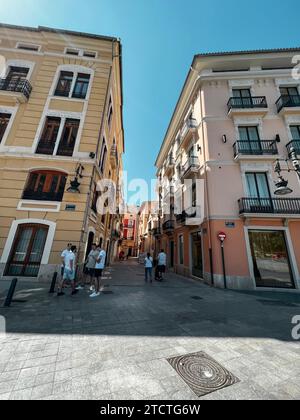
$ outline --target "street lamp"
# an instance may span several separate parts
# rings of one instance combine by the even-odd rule
[[[289,153],[289,158],[285,160],[283,159],[278,159],[276,162],[274,170],[278,175],[278,181],[275,183],[276,189],[274,193],[276,195],[287,195],[293,192],[293,190],[292,189],[288,187],[288,181],[284,179],[281,173],[284,171],[289,173],[290,171],[296,172],[300,181],[300,164],[298,159],[297,156],[296,150],[292,147],[291,146]],[[282,169],[280,162],[283,161],[287,164],[287,169]],[[291,160],[293,167],[292,169],[289,164]]]
[[[70,186],[67,190],[67,192],[74,194],[80,193],[80,192],[79,188],[81,184],[79,183],[78,178],[81,179],[83,178],[82,172],[83,172],[85,168],[80,164],[79,164],[75,172],[75,179],[70,182]]]

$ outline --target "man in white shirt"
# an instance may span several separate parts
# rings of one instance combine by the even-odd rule
[[[158,265],[159,281],[163,281],[163,275],[166,271],[167,260],[167,256],[163,249],[158,256]]]
[[[153,258],[152,258],[150,253],[148,253],[146,258],[145,259],[145,281],[147,284],[148,280],[148,275],[150,278],[150,283],[152,283],[152,276],[153,262]]]
[[[106,258],[106,253],[99,245],[97,248],[98,256],[95,267],[95,280],[96,278],[95,285],[95,291],[89,296],[92,298],[98,297],[100,294],[100,283],[103,272],[105,268]]]
[[[70,243],[69,243],[64,251],[62,251],[61,256],[61,262],[62,260],[61,269],[61,274],[60,283],[58,289],[58,295],[61,296],[63,295],[62,290],[63,290],[64,282],[63,278],[64,274],[65,264],[65,258],[71,251],[72,244]]]
[[[72,295],[74,295],[78,292],[75,288],[75,282],[76,262],[76,253],[77,249],[76,246],[72,246],[69,252],[65,253],[64,260],[64,267],[63,282],[71,282],[72,288]],[[58,294],[58,296],[63,296],[64,294],[61,290]]]

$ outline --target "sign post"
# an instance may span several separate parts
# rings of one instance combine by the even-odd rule
[[[224,245],[225,241],[227,237],[226,233],[222,232],[219,232],[218,237],[218,238],[220,241],[221,246],[222,262],[223,269],[224,283],[224,288],[227,289],[227,285],[226,270],[225,262]]]

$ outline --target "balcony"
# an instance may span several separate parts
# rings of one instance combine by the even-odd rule
[[[47,201],[58,202],[62,202],[64,191],[60,192],[38,192],[30,190],[25,190],[23,194],[22,199],[26,200],[39,201]]]
[[[201,211],[200,207],[196,206],[192,206],[192,207],[182,211],[182,213],[176,215],[176,220],[177,224],[186,225],[186,226],[193,225],[198,225],[202,223],[201,216]]]
[[[268,106],[265,95],[258,97],[234,97],[230,98],[227,105],[228,107],[228,114],[231,116],[246,114],[265,115],[268,111]]]
[[[117,148],[116,146],[112,146],[111,148],[110,155],[110,161],[112,169],[116,169],[118,166],[118,157]]]
[[[296,152],[297,155],[300,155],[300,139],[298,140],[293,140],[286,145],[286,146],[288,153],[290,152],[291,148],[294,148]]]
[[[239,211],[240,215],[254,214],[260,217],[265,217],[269,215],[268,217],[276,216],[283,217],[288,215],[292,217],[300,217],[300,198],[242,198],[238,201],[239,205]]]
[[[175,170],[175,158],[171,155],[172,156],[168,156],[167,161],[165,165],[165,176],[167,176],[168,177],[173,175]]]
[[[200,165],[198,157],[194,156],[192,157],[190,157],[184,165],[183,165],[181,174],[181,178],[186,178],[193,173],[198,173],[200,168]]]
[[[155,228],[153,228],[151,232],[153,236],[157,237],[160,236],[161,236],[161,228],[157,227]]]
[[[0,79],[0,91],[4,92],[8,92],[10,95],[15,97],[18,102],[23,103],[27,102],[29,98],[32,91],[32,87],[30,83],[27,79],[14,80],[12,79]]]
[[[248,141],[238,141],[233,145],[234,151],[234,158],[237,159],[246,157],[251,158],[254,156],[262,156],[266,157],[269,156],[273,157],[273,156],[278,154],[277,141],[275,140],[250,140]]]
[[[175,222],[172,220],[168,220],[170,221],[166,221],[163,225],[163,229],[164,233],[168,234],[173,232],[175,228]]]
[[[192,135],[196,134],[197,132],[198,125],[197,120],[193,118],[190,118],[185,121],[185,122],[180,134],[180,145],[185,148],[189,143]]]
[[[300,113],[300,95],[281,95],[279,99],[277,100],[276,104],[278,113]]]

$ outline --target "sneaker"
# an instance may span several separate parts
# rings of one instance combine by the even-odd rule
[[[56,295],[59,297],[63,296],[66,294],[62,292],[60,292]]]
[[[95,287],[93,286],[91,286],[89,290],[93,292],[94,290],[95,292]]]
[[[90,298],[94,298],[99,296],[99,293],[98,295],[95,291],[94,293],[90,295]]]
[[[80,285],[76,287],[76,290],[84,290],[84,287]]]

